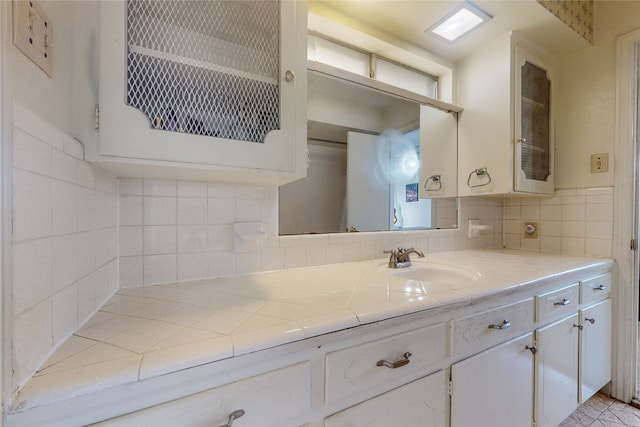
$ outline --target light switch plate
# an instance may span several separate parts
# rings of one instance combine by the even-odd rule
[[[52,23],[35,0],[13,0],[13,41],[14,45],[45,72],[51,78],[53,69],[53,28]]]
[[[600,153],[591,155],[591,173],[599,173],[608,172],[608,153]]]

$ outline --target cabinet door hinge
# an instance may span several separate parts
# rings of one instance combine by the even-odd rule
[[[449,380],[447,384],[447,392],[449,396],[452,396],[453,394],[453,384],[451,380]]]
[[[636,239],[631,239],[630,244],[630,248],[632,251],[636,251],[637,249],[637,243]]]
[[[99,108],[99,104],[96,104],[95,107],[94,111],[95,125],[95,131],[97,131],[99,130],[100,120]]]

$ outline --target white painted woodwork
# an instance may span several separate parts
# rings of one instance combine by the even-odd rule
[[[306,2],[281,1],[280,57],[280,129],[268,132],[264,143],[246,142],[214,137],[155,130],[149,127],[149,120],[140,111],[125,104],[126,72],[125,1],[114,1],[100,3],[100,80],[99,84],[100,126],[98,147],[89,147],[87,153],[91,161],[116,163],[119,172],[126,171],[126,164],[143,165],[146,171],[153,170],[160,175],[163,167],[175,167],[208,170],[211,176],[224,178],[224,174],[232,172],[248,175],[257,183],[283,183],[305,176],[306,169]],[[292,82],[285,81],[285,73],[290,70],[295,76]]]
[[[377,387],[398,378],[406,378],[410,379],[419,378],[431,366],[446,358],[446,328],[444,322],[435,325],[364,344],[355,346],[327,354],[326,359],[326,384],[325,389],[327,402],[338,401],[352,394]],[[377,361],[384,360],[392,363],[403,359],[406,352],[411,353],[408,364],[394,369],[384,366],[377,366]]]
[[[598,301],[609,297],[611,293],[612,283],[612,277],[611,273],[607,273],[580,282],[581,290],[581,303],[584,304]]]
[[[476,352],[505,341],[532,329],[534,322],[534,303],[532,298],[513,304],[502,306],[473,315],[456,319],[451,322],[452,333],[452,354],[466,354],[472,351]],[[499,325],[509,321],[510,326],[503,329],[490,328],[489,325]]]
[[[538,52],[535,56],[530,52],[536,49],[530,46],[523,48],[523,41],[509,33],[487,44],[460,62],[457,68],[458,76],[458,104],[464,107],[464,112],[460,114],[458,130],[458,196],[508,194],[512,193],[535,194],[554,194],[554,170],[546,182],[536,182],[527,183],[519,180],[516,187],[516,180],[519,176],[515,162],[518,158],[516,140],[516,118],[520,113],[517,108],[516,81],[520,78],[519,67],[515,66],[517,58],[525,58],[534,64],[541,63],[548,71],[545,61],[539,60],[543,55]],[[491,180],[485,175],[479,176],[472,171],[486,167]],[[553,141],[552,139],[551,161],[553,165]]]
[[[389,170],[390,166],[390,145],[380,143],[378,136],[349,131],[347,135],[347,176],[346,209],[347,229],[353,227],[360,232],[371,231],[388,230],[392,224],[390,218],[391,211]]]
[[[176,400],[104,422],[98,425],[111,426],[143,427],[150,426],[221,426],[226,424],[231,413],[241,409],[245,411],[244,415],[236,420],[233,425],[238,427],[249,426],[278,426],[287,425],[287,421],[299,416],[310,410],[311,406],[310,381],[311,368],[309,363],[301,363],[296,365],[284,368]]]
[[[555,427],[577,408],[578,404],[578,339],[579,335],[578,322],[578,314],[571,316],[537,330],[536,335],[537,350],[536,359],[536,420],[537,426],[550,426]]]
[[[452,385],[451,410],[451,427],[476,427],[480,426],[503,427],[531,426],[533,410],[533,377],[534,355],[525,347],[533,345],[533,333],[528,334],[492,348],[456,364],[451,367]]]
[[[377,427],[406,427],[425,426],[440,427],[446,425],[447,400],[445,371],[440,371],[354,406],[331,416],[325,419],[324,427],[354,427],[358,426]]]
[[[422,198],[457,197],[457,154],[457,115],[432,108],[428,106],[420,105],[420,162],[421,162],[419,191]],[[439,176],[440,186],[433,182],[433,176]]]
[[[537,321],[547,322],[555,319],[570,312],[575,311],[579,304],[580,288],[578,282],[567,287],[563,288],[536,296],[536,317]]]
[[[612,358],[612,304],[611,299],[607,299],[580,311],[580,321],[583,326],[580,337],[580,402],[582,403],[586,401],[611,380],[612,370],[611,362]],[[585,319],[594,319],[593,323]]]

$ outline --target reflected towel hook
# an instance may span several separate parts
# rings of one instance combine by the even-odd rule
[[[442,189],[442,184],[441,175],[433,175],[429,177],[425,181],[424,185],[424,189],[427,191],[438,191]],[[435,185],[437,184],[437,187],[434,188],[430,188],[429,185],[430,182]]]
[[[467,184],[469,188],[484,186],[489,184],[493,181],[486,167],[482,167],[471,171],[468,177]],[[485,183],[471,185],[471,179],[473,175],[477,175],[475,176],[480,177],[486,176],[488,179]]]

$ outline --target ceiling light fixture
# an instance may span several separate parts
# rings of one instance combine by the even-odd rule
[[[475,6],[470,3],[465,2],[431,27],[427,31],[451,43],[470,31],[482,23],[491,19],[492,17]]]

